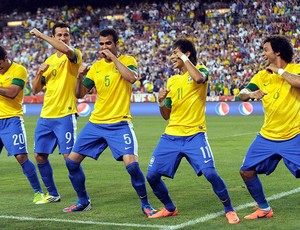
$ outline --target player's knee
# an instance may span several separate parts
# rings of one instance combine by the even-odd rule
[[[251,170],[252,171],[248,171],[240,170],[240,174],[244,181],[245,180],[249,180],[253,179],[257,175],[255,171]]]
[[[67,168],[70,172],[75,171],[80,167],[80,163],[75,162],[68,158],[66,160],[66,166]]]
[[[150,185],[154,183],[155,183],[160,180],[161,176],[159,173],[151,171],[148,171],[147,176],[146,174],[146,178],[148,182]]]
[[[207,180],[211,182],[211,181],[215,181],[219,176],[216,171],[215,168],[206,168],[202,170],[202,173]]]

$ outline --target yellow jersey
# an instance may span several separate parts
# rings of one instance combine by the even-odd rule
[[[295,88],[290,85],[283,77],[275,73],[271,74],[266,71],[267,70],[262,70],[257,73],[251,80],[247,86],[251,91],[260,90],[267,93],[262,99],[262,103],[264,108],[265,116],[264,123],[260,131],[261,135],[266,138],[273,140],[287,140],[292,138],[300,133],[300,89]],[[288,64],[285,69],[288,72],[300,75],[300,64]]]
[[[133,121],[130,112],[130,102],[132,90],[132,84],[123,78],[113,62],[107,63],[105,59],[101,59],[92,65],[85,78],[83,82],[84,86],[90,89],[95,86],[97,90],[97,98],[90,119],[91,123],[102,124],[108,124],[115,123],[126,120]],[[131,56],[120,55],[118,58],[119,61],[132,70],[136,72],[137,70],[137,63],[135,59]]]
[[[65,54],[58,58],[57,53],[56,53],[46,59],[45,63],[49,65],[49,67],[43,75],[42,82],[45,86],[46,91],[44,97],[44,102],[42,110],[40,116],[44,118],[58,118],[77,113],[76,101],[75,92],[76,81],[77,81],[78,70],[82,63],[82,53],[77,49],[75,49],[76,59],[72,61]]]
[[[12,63],[10,67],[4,74],[0,74],[0,87],[10,87],[12,84],[20,86],[22,89],[17,96],[13,99],[5,97],[0,95],[0,119],[8,118],[16,116],[23,117],[23,111],[22,106],[24,90],[24,87],[27,82],[28,75],[26,69],[21,65],[20,65],[13,62]]]
[[[171,90],[170,91],[167,96],[167,100],[171,101],[171,105],[169,106],[167,101],[166,105],[167,107],[171,107],[171,112],[169,122],[164,132],[169,135],[180,136],[188,136],[193,135],[200,132],[206,132],[206,126],[205,111],[207,90],[208,84],[206,80],[204,83],[197,84],[189,74],[187,71],[184,75],[175,75],[168,79],[167,84],[167,90]],[[196,68],[208,78],[208,72],[207,68],[203,65],[197,65]]]

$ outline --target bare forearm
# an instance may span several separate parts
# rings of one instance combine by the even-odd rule
[[[162,117],[166,120],[168,120],[170,117],[170,111],[167,107],[163,106],[164,107],[160,107],[160,112]]]
[[[0,87],[0,95],[5,97],[13,99],[17,96],[18,92],[14,89],[12,88]]]
[[[41,38],[46,41],[56,49],[64,54],[65,54],[71,59],[73,58],[75,54],[74,55],[74,50],[69,46],[63,42],[56,39],[47,35],[43,34],[41,34]]]
[[[88,90],[82,83],[83,78],[77,78],[77,80],[75,90],[75,95],[77,99],[82,98],[85,96],[88,91]]]
[[[292,73],[290,73],[286,71],[282,74],[282,77],[292,86],[296,88],[300,88],[300,76]]]
[[[195,81],[198,83],[202,83],[205,82],[206,79],[204,75],[189,61],[187,61],[184,63],[190,75],[193,79]]]
[[[41,81],[42,81],[42,75],[38,73],[33,79],[32,82],[32,92],[35,94],[39,93],[43,88],[44,86]]]
[[[244,101],[248,101],[250,98],[249,94],[240,93],[238,96],[240,100]]]
[[[132,85],[135,82],[138,76],[136,72],[134,71],[133,71],[126,66],[122,63],[116,58],[113,59],[113,60],[122,77],[126,80],[130,82]]]

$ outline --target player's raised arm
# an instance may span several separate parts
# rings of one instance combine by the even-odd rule
[[[42,63],[39,68],[37,72],[35,77],[33,78],[32,83],[32,92],[35,94],[39,93],[43,88],[44,86],[43,81],[42,83],[43,74],[49,67],[49,65],[45,63]]]
[[[115,54],[114,54],[108,49],[104,49],[101,51],[101,55],[105,56],[103,57],[105,58],[114,62],[114,63],[121,74],[121,75],[124,79],[128,81],[132,84],[135,82],[138,77],[138,73],[132,70],[126,66],[121,62],[120,61]],[[117,43],[118,45],[118,42]]]
[[[89,69],[87,66],[83,65],[79,67],[78,74],[76,85],[75,92],[76,98],[81,98],[85,96],[89,90],[88,88],[87,88],[82,84],[84,77],[87,73]]]
[[[186,54],[182,52],[179,48],[177,48],[172,51],[171,59],[174,58],[176,58],[182,60],[182,61],[190,75],[193,79],[195,81],[199,84],[200,83],[202,83],[206,81],[206,76],[199,71],[196,67],[189,59],[190,53],[191,55],[190,51],[186,52]]]
[[[69,28],[67,27],[56,27],[61,29],[54,29],[53,32],[53,36],[51,37],[41,32],[37,29],[35,28],[30,31],[30,35],[35,36],[44,40],[47,42],[60,52],[67,55],[70,60],[73,60],[76,56],[75,52],[73,48],[69,46],[70,37]],[[61,25],[64,26],[65,26],[65,24]]]
[[[284,69],[280,68],[273,64],[271,64],[265,69],[270,73],[277,73],[277,74],[282,76],[289,84],[296,88],[300,88],[300,76],[296,74],[292,73],[289,72]]]
[[[168,94],[170,91],[171,90],[162,89],[159,91],[158,98],[158,105],[159,103],[160,112],[162,116],[165,120],[168,120],[170,117],[171,109],[166,106],[165,104],[166,98]]]

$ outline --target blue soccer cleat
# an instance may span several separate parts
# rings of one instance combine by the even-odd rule
[[[153,215],[153,214],[157,213],[157,209],[156,211],[151,205],[142,205],[141,210],[142,208],[143,213],[148,216],[148,217]]]
[[[92,206],[91,207],[91,202],[87,203],[89,204],[83,205],[79,203],[76,204],[69,207],[67,207],[63,209],[63,212],[68,212],[68,213],[70,212],[85,211],[91,210]]]

